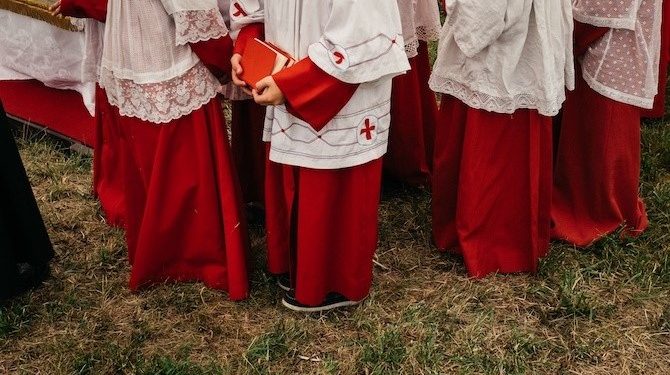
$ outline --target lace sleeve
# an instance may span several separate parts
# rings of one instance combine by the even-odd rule
[[[176,12],[172,14],[176,25],[176,41],[177,45],[184,45],[188,43],[195,43],[212,39],[217,39],[228,34],[228,29],[224,22],[223,18],[218,9],[210,9],[208,10],[185,10]]]

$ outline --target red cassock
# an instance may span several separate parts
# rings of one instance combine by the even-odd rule
[[[166,124],[157,124],[134,117],[122,116],[117,107],[110,104],[106,92],[100,88],[97,99],[98,135],[94,164],[96,171],[96,190],[104,206],[113,199],[119,202],[117,210],[126,230],[126,238],[131,266],[130,288],[135,291],[151,285],[168,281],[200,281],[209,287],[228,291],[231,300],[239,300],[248,297],[247,261],[248,237],[241,206],[241,195],[227,139],[226,123],[217,97],[198,109]],[[230,70],[229,62],[232,49],[232,40],[227,36],[190,45],[192,49],[212,72],[225,72]],[[70,11],[70,1],[64,1],[64,13],[78,14]],[[83,11],[85,7],[79,3],[75,9]]]
[[[120,134],[125,157],[117,161],[123,164],[127,213],[126,234],[130,261],[132,266],[130,285],[132,290],[167,281],[201,281],[210,288],[228,290],[231,299],[238,300],[247,297],[246,252],[247,246],[246,227],[240,205],[240,194],[228,145],[225,124],[218,99],[214,99],[203,107],[167,125],[158,125],[119,115],[117,109],[106,102],[100,103],[113,113],[113,123],[107,125],[115,127]]]
[[[666,100],[668,76],[668,69],[670,65],[670,1],[663,1],[662,31],[660,63],[659,84],[659,90],[654,102],[654,108],[650,110],[643,110],[642,115],[647,118],[660,118],[664,116],[666,112]]]
[[[289,166],[268,161],[266,172],[267,193],[266,222],[268,237],[268,270],[274,274],[291,273],[297,299],[305,305],[320,305],[329,292],[338,292],[353,301],[361,300],[368,295],[372,282],[373,257],[377,244],[377,214],[381,183],[382,161],[378,159],[361,166],[334,170],[321,170]]]
[[[494,272],[509,273],[536,271],[539,259],[548,252],[551,195],[552,141],[552,118],[540,115],[536,110],[517,110],[513,115],[496,113],[472,108],[451,96],[443,95],[435,136],[435,154],[432,185],[433,192],[432,211],[434,241],[439,249],[454,252],[462,255],[470,277],[483,277]]]
[[[434,92],[428,87],[428,80],[430,76],[430,64],[427,43],[419,40],[418,56],[409,59],[411,70],[405,74],[394,78],[392,97],[391,129],[387,154],[384,157],[384,171],[393,178],[414,185],[430,185],[430,177],[432,165],[433,142],[438,109]]]
[[[578,65],[576,71],[577,80],[575,91],[569,92],[564,108],[554,176],[554,187],[552,207],[552,218],[553,222],[552,237],[580,246],[586,246],[625,225],[627,234],[634,235],[641,233],[648,225],[644,204],[639,196],[640,154],[640,123],[641,109],[606,98],[593,90],[582,78],[581,69]],[[576,22],[575,55],[583,54],[590,44],[599,39],[607,32],[608,28],[598,28]]]

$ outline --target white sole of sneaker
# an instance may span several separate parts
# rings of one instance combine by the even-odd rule
[[[278,279],[276,283],[279,288],[287,292],[288,292],[292,289],[288,287],[287,287],[281,283],[280,283]]]
[[[310,307],[306,307],[296,306],[289,303],[284,299],[282,299],[282,305],[287,308],[293,311],[307,313],[311,313],[322,312],[332,310],[338,308],[355,306],[360,304],[365,300],[353,301],[344,301],[325,306]]]

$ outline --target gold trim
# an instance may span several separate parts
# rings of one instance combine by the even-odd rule
[[[8,11],[43,21],[63,29],[70,31],[80,31],[77,27],[72,24],[68,18],[60,17],[51,15],[48,9],[51,6],[49,2],[42,0],[0,0],[0,9],[4,9]]]

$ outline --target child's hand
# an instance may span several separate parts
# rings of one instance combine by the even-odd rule
[[[233,83],[237,86],[242,88],[244,92],[249,95],[253,95],[247,84],[238,77],[244,71],[240,63],[242,58],[242,57],[238,52],[231,57],[231,65],[232,69],[231,76]]]
[[[257,104],[264,105],[280,105],[285,102],[285,98],[283,93],[277,84],[272,76],[267,76],[261,80],[256,84],[256,88],[252,92],[254,99]]]
[[[61,0],[59,0],[49,7],[49,10],[53,16],[58,16],[62,14]]]

